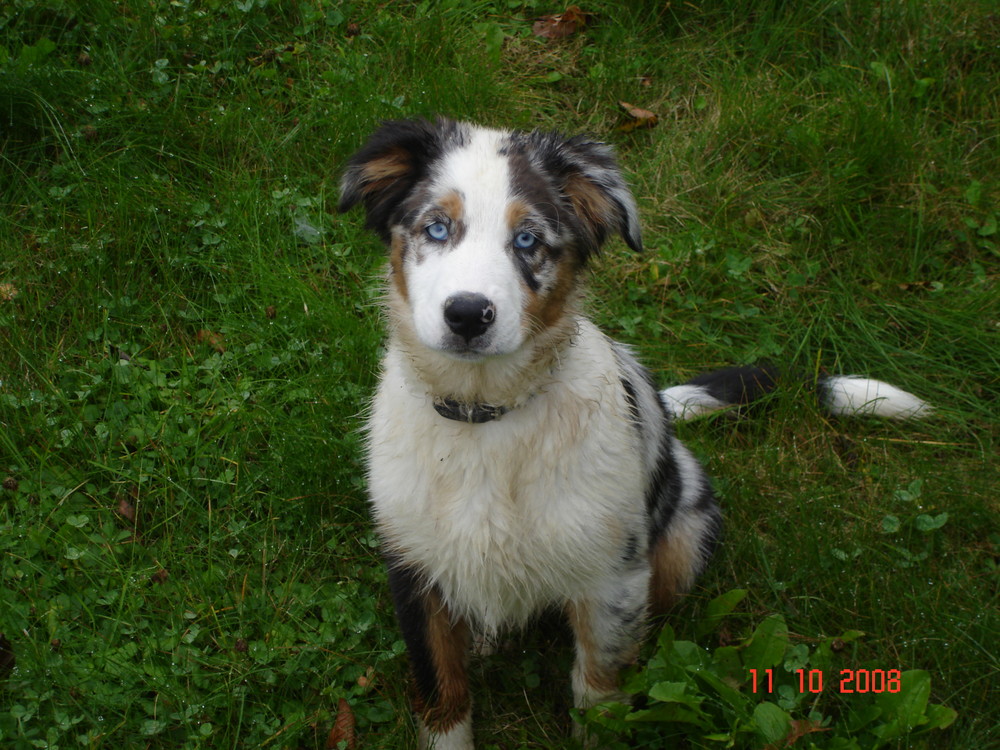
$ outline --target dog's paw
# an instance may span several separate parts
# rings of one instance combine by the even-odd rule
[[[474,750],[471,717],[467,717],[445,732],[435,732],[430,730],[421,722],[419,733],[419,750]]]

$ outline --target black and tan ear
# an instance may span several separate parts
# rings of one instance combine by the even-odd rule
[[[633,195],[623,177],[612,148],[606,144],[581,136],[566,139],[558,134],[534,133],[530,137],[534,158],[572,208],[585,234],[585,252],[589,254],[597,251],[610,234],[619,234],[630,248],[636,251],[642,251],[641,231],[637,207]]]
[[[461,137],[459,124],[442,118],[434,122],[423,120],[405,120],[384,122],[359,151],[350,158],[341,179],[341,193],[338,209],[343,213],[361,202],[365,207],[368,227],[374,230],[384,241],[388,242],[393,224],[398,220],[404,202],[419,182],[426,176],[429,165],[439,156],[447,143]]]

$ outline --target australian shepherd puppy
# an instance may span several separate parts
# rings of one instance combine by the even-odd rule
[[[574,631],[576,652],[571,684],[576,707],[585,708],[618,695],[618,672],[636,658],[648,616],[687,590],[704,568],[720,535],[720,512],[704,469],[672,432],[671,421],[745,401],[775,385],[767,368],[732,368],[661,392],[628,348],[608,338],[586,317],[581,304],[581,281],[587,260],[614,233],[635,250],[642,249],[637,207],[608,146],[585,138],[491,129],[443,120],[388,122],[351,158],[342,179],[341,211],[363,203],[368,223],[390,248],[386,304],[390,335],[367,428],[368,485],[399,623],[408,648],[421,747],[468,750],[473,747],[467,661],[473,637],[521,626],[545,608],[561,608]],[[836,376],[820,383],[821,396],[832,412],[918,417],[929,408],[916,397],[874,380]]]

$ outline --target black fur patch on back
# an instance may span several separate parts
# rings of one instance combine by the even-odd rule
[[[658,395],[655,399],[658,408],[656,413],[642,415],[637,412],[637,402],[634,407],[637,415],[648,421],[659,420],[663,428],[655,464],[645,498],[647,511],[650,519],[649,541],[652,545],[669,524],[673,517],[680,498],[685,478],[681,476],[673,447],[673,427],[666,409]],[[642,386],[657,393],[656,386],[649,371],[642,370],[645,381]],[[629,406],[636,397],[634,392],[630,395],[626,388],[627,397],[631,395]]]
[[[639,551],[639,538],[633,534],[627,538],[626,543],[622,550],[621,557],[622,562],[627,565],[631,565],[638,559]]]
[[[659,447],[659,452],[650,485],[647,491],[646,500],[647,511],[650,518],[649,541],[652,545],[669,525],[675,513],[681,494],[685,478],[680,476],[679,469],[672,446],[671,436],[665,436]]]

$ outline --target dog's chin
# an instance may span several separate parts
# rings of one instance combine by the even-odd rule
[[[492,339],[481,341],[474,339],[470,342],[457,337],[448,337],[429,347],[451,359],[468,363],[477,363],[504,357],[514,353],[520,348],[520,344],[516,345],[509,343],[507,345],[501,344]]]
[[[477,363],[489,359],[494,355],[473,349],[442,349],[441,352],[451,359],[467,363]]]
[[[436,347],[437,351],[452,359],[463,362],[470,363],[476,363],[481,362],[499,357],[509,353],[509,352],[500,351],[490,346],[482,347],[463,345],[452,345]]]

